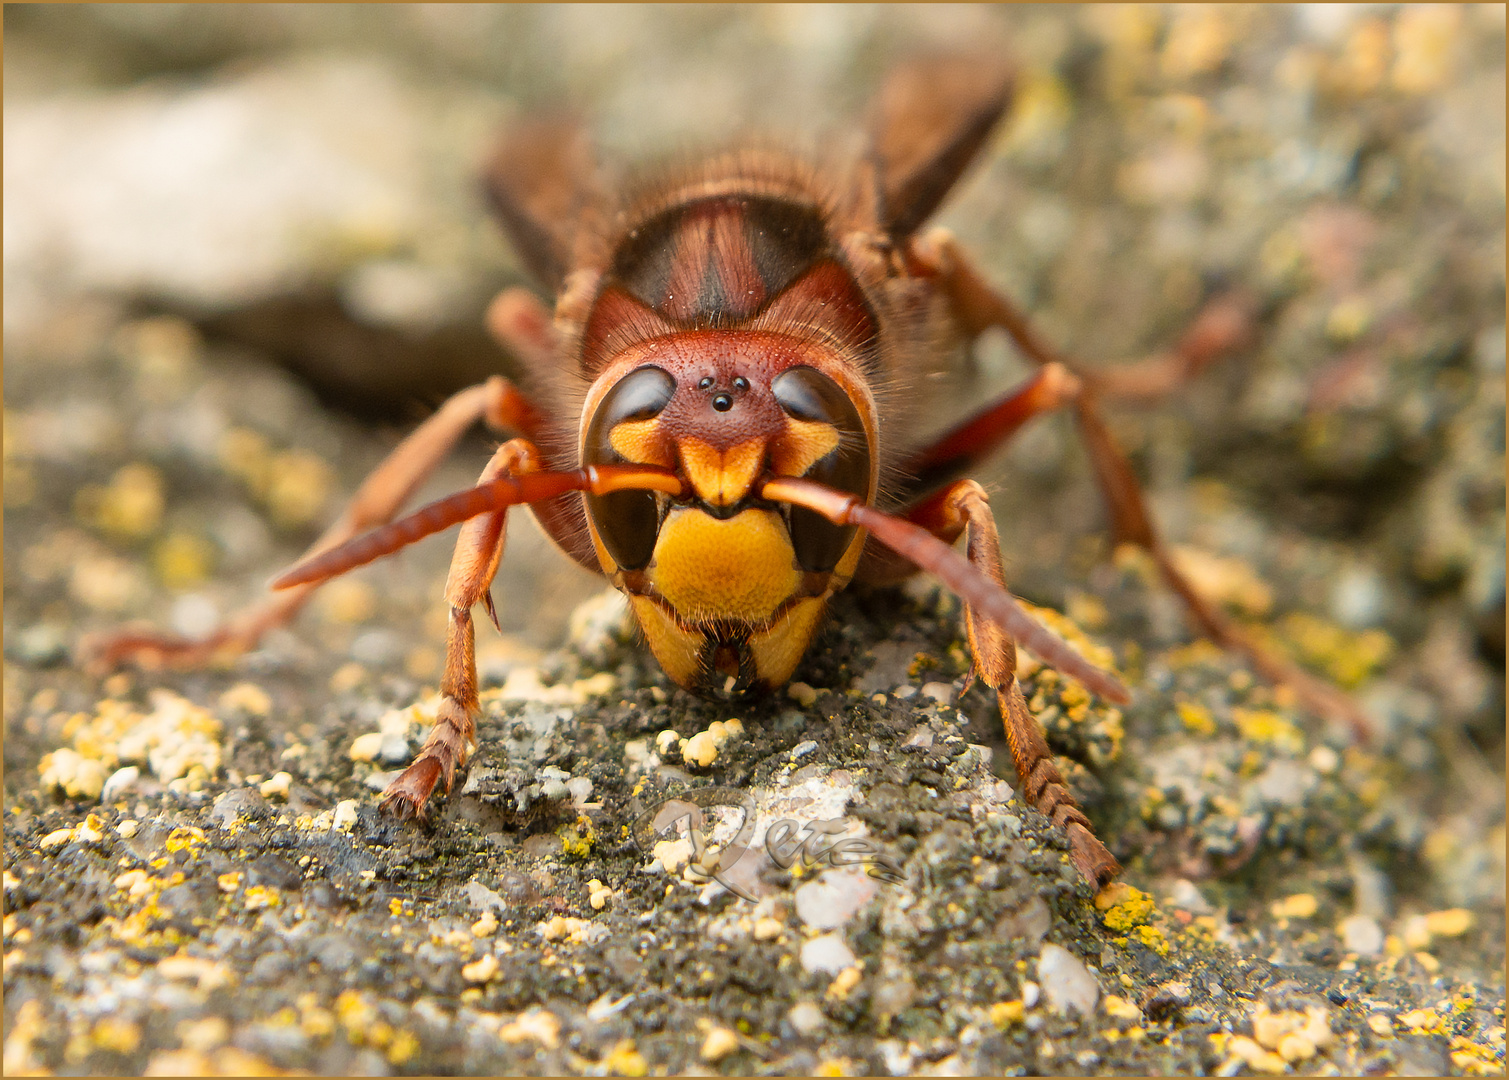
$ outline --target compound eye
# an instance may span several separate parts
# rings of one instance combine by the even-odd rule
[[[839,385],[814,367],[792,367],[773,380],[770,391],[784,411],[795,420],[831,425],[839,434],[838,446],[811,466],[803,476],[832,488],[868,499],[871,470],[871,455],[861,415],[854,403]],[[816,512],[800,507],[790,507],[790,528],[793,546],[799,564],[807,571],[828,572],[835,567],[855,534],[854,527],[837,527]]]
[[[630,372],[607,392],[590,421],[584,442],[584,464],[619,464],[626,460],[614,447],[611,440],[612,431],[620,424],[651,419],[665,409],[675,393],[676,383],[669,373],[659,367],[645,366]],[[659,526],[658,506],[654,494],[647,491],[621,491],[602,496],[586,495],[586,508],[605,546],[619,567],[625,569],[643,569],[652,557]]]
[[[631,371],[616,383],[602,399],[593,418],[588,440],[589,445],[594,441],[593,434],[599,432],[605,435],[616,425],[625,421],[647,419],[660,413],[669,403],[676,389],[675,380],[666,370],[655,366],[644,366]]]

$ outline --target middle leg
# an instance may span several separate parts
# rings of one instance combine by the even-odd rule
[[[1027,357],[1041,365],[1040,375],[1060,367],[1072,371],[1075,381],[1060,402],[1070,404],[1090,458],[1095,479],[1110,512],[1115,542],[1135,544],[1148,552],[1167,585],[1176,592],[1201,630],[1222,647],[1243,654],[1266,679],[1289,686],[1305,706],[1322,717],[1348,725],[1357,740],[1366,742],[1372,732],[1368,717],[1348,695],[1305,671],[1237,625],[1194,587],[1156,530],[1135,474],[1100,413],[1100,399],[1153,399],[1179,387],[1220,356],[1241,344],[1251,334],[1251,303],[1237,294],[1216,299],[1203,310],[1172,352],[1111,371],[1087,371],[1068,362],[1038,336],[1023,313],[985,282],[947,233],[939,229],[916,243],[913,253],[924,272],[935,276],[964,332],[972,338],[992,326],[1002,327]],[[1004,443],[1022,422],[1001,423],[999,404],[982,411],[921,452],[917,460],[925,466],[947,465],[955,476]],[[940,446],[957,450],[947,462],[935,461]]]
[[[1084,878],[1099,889],[1120,873],[1120,865],[1093,832],[1093,828],[1068,789],[1038,723],[1029,710],[1015,675],[1016,643],[1000,626],[982,617],[966,604],[965,619],[973,666],[971,673],[996,692],[1011,753],[1026,801],[1068,832],[1072,861]],[[1005,585],[997,527],[983,488],[973,480],[960,480],[914,509],[908,518],[949,544],[964,535],[966,558],[1004,591]]]

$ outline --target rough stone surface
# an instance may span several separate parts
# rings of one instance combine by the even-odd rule
[[[907,1073],[1232,1074],[1264,1066],[1340,1074],[1503,1073],[1504,19],[1501,7],[1131,8],[352,6],[22,6],[6,10],[4,1071],[71,1073]],[[513,365],[479,330],[486,297],[520,278],[470,179],[498,119],[569,100],[613,151],[642,157],[729,132],[729,118],[836,147],[888,62],[921,44],[982,41],[999,32],[1022,60],[1017,114],[940,217],[1058,347],[1092,367],[1166,347],[1213,287],[1238,285],[1259,301],[1255,342],[1164,403],[1108,410],[1165,532],[1234,617],[1360,699],[1378,728],[1365,748],[1304,712],[1240,661],[1193,642],[1178,604],[1105,540],[1105,516],[1069,423],[1035,422],[979,477],[993,498],[1012,587],[1112,654],[1135,698],[1115,711],[1029,663],[1023,686],[1074,791],[1125,869],[1126,891],[1094,899],[1067,865],[1065,836],[1022,802],[990,695],[972,687],[957,603],[922,580],[894,593],[846,594],[788,694],[730,703],[695,700],[671,685],[600,600],[601,582],[569,565],[517,514],[494,593],[504,635],[477,621],[484,703],[471,770],[425,823],[397,824],[376,809],[390,765],[348,755],[361,735],[416,746],[431,715],[444,646],[447,543],[439,539],[354,575],[231,667],[93,677],[70,660],[79,636],[136,618],[194,633],[259,596],[418,417],[458,384]],[[850,963],[809,972],[799,895],[825,872],[745,854],[732,869],[754,907],[690,868],[652,870],[630,827],[663,799],[716,785],[751,792],[759,821],[848,819],[901,867],[835,931]],[[1020,359],[989,335],[957,378],[958,411],[933,418],[940,430],[1026,374]],[[745,731],[695,776],[655,736],[689,737],[738,717]],[[1055,948],[1077,958],[1101,999],[1092,1014],[1053,1010]],[[481,436],[463,445],[417,498],[471,485],[491,446]],[[711,1063],[700,1055],[711,1028],[738,1033],[738,1047]],[[132,743],[120,720],[158,716]]]

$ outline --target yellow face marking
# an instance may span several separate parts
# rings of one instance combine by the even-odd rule
[[[630,595],[629,599],[652,652],[667,674],[679,685],[689,688],[696,687],[700,674],[699,656],[706,637],[700,632],[684,629],[656,603],[647,597]]]
[[[755,438],[738,444],[723,453],[699,439],[688,437],[680,440],[679,445],[684,470],[701,500],[715,506],[730,506],[745,497],[759,472],[764,459],[765,439]]]
[[[661,527],[650,574],[653,585],[684,622],[697,623],[715,620],[729,620],[764,627],[777,608],[800,588],[804,576],[797,568],[787,530],[779,516],[770,510],[748,509],[727,520],[718,520],[696,509],[673,509]]]
[[[788,419],[785,433],[773,442],[771,453],[773,470],[777,475],[801,477],[819,460],[839,446],[841,435],[834,425],[818,421],[807,421]]]
[[[754,657],[757,676],[773,687],[784,684],[789,678],[814,637],[826,606],[826,598],[813,597],[796,603],[766,631],[750,636],[749,646]]]
[[[648,464],[669,468],[673,466],[673,461],[666,446],[666,440],[661,437],[658,429],[660,420],[658,416],[636,421],[624,421],[614,426],[609,433],[609,442],[613,449],[628,461],[639,464]]]

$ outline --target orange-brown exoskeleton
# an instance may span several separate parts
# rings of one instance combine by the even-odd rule
[[[1356,718],[1347,700],[1248,639],[1186,583],[1156,536],[1131,470],[1100,417],[1101,399],[1153,396],[1173,388],[1243,338],[1250,320],[1238,298],[1213,301],[1171,353],[1127,368],[1093,373],[1053,354],[1010,303],[986,284],[945,232],[922,230],[1010,104],[1012,74],[997,58],[947,56],[914,62],[890,76],[871,111],[869,153],[829,171],[773,149],[738,149],[687,163],[625,193],[602,189],[581,129],[561,119],[516,127],[497,154],[486,178],[494,204],[525,265],[557,296],[553,313],[527,291],[507,290],[490,307],[489,325],[529,372],[522,388],[500,378],[457,394],[390,456],[305,560],[275,581],[276,598],[199,643],[125,633],[103,644],[101,656],[197,661],[220,649],[243,648],[295,610],[321,581],[463,522],[446,588],[450,622],[440,717],[418,757],[386,790],[385,805],[402,816],[418,812],[467,755],[478,707],[471,608],[482,601],[496,624],[489,588],[503,551],[506,509],[527,504],[558,547],[626,592],[649,647],[672,680],[693,691],[775,687],[788,679],[819,629],[830,597],[853,581],[886,584],[928,570],[963,598],[974,676],[995,691],[1026,799],[1067,830],[1074,864],[1091,883],[1104,884],[1120,870],[1067,789],[1014,676],[1017,643],[1106,698],[1125,702],[1126,690],[1027,616],[1006,592],[995,524],[983,488],[966,475],[1031,417],[1062,407],[1074,411],[1120,539],[1144,546],[1210,636],[1247,653],[1267,676],[1293,684],[1309,705]],[[930,442],[917,438],[921,420],[947,405],[926,396],[956,352],[990,327],[1002,327],[1039,369],[1025,384]],[[510,434],[473,488],[394,521],[403,501],[477,419]]]

